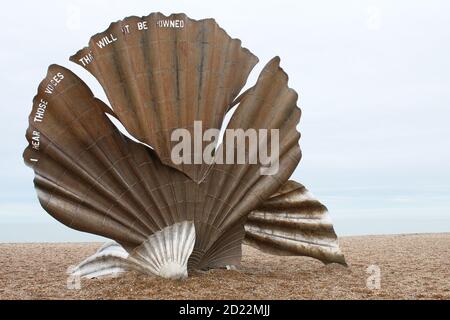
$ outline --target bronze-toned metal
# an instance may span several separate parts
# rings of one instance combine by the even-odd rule
[[[249,215],[245,225],[246,234],[245,239],[246,243],[268,253],[273,254],[287,256],[293,255],[313,257],[325,263],[337,263],[346,265],[344,257],[340,250],[334,229],[326,207],[322,204],[302,185],[293,181],[288,181],[278,192],[273,195]]]
[[[297,106],[298,93],[288,87],[288,77],[279,65],[279,58],[272,59],[263,69],[255,85],[236,98],[258,58],[240,46],[240,41],[231,39],[212,19],[195,21],[183,15],[164,16],[159,13],[142,18],[131,17],[111,25],[107,31],[92,38],[89,46],[72,57],[95,75],[105,89],[113,110],[94,96],[85,83],[69,70],[57,65],[50,66],[47,76],[40,84],[29,119],[27,134],[29,145],[24,154],[24,161],[35,170],[35,185],[41,205],[54,217],[71,228],[104,236],[118,242],[120,250],[103,250],[79,266],[79,274],[101,274],[101,267],[107,273],[120,267],[130,268],[170,278],[184,277],[189,269],[208,269],[240,265],[243,238],[252,245],[272,253],[306,255],[328,262],[344,263],[331,223],[325,222],[326,210],[315,198],[304,202],[306,189],[288,180],[300,161],[299,133],[296,128],[302,114]],[[225,113],[235,104],[239,104],[226,129],[279,129],[279,170],[270,175],[261,174],[262,164],[229,164],[217,162],[210,164],[175,165],[169,156],[173,146],[169,132],[177,127],[191,130],[195,119],[204,122],[203,130],[221,127]],[[121,133],[109,119],[111,115],[117,117],[132,136],[150,146],[133,141]],[[225,139],[217,152],[231,148]],[[251,150],[247,150],[246,158],[252,157]],[[161,27],[165,20],[171,28]]]
[[[197,21],[189,18],[184,14],[174,14],[168,17],[160,13],[154,13],[146,17],[130,17],[110,25],[108,29],[92,37],[88,46],[72,56],[71,60],[84,67],[96,77],[103,87],[115,113],[128,131],[139,140],[153,147],[163,163],[181,170],[196,182],[200,182],[207,174],[208,166],[204,164],[186,164],[176,165],[171,160],[171,151],[174,145],[170,138],[174,129],[185,128],[193,134],[193,125],[196,120],[202,120],[204,130],[212,128],[221,129],[225,114],[245,84],[249,74],[258,60],[250,51],[241,47],[241,40],[233,39],[211,19]],[[176,21],[179,27],[163,27],[162,23]]]

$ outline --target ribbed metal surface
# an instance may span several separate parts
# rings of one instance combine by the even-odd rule
[[[234,264],[240,260],[240,243],[243,235],[235,231],[241,220],[275,191],[287,179],[298,164],[300,154],[295,127],[300,115],[293,99],[277,103],[276,111],[283,120],[272,122],[274,103],[278,97],[277,90],[286,87],[287,80],[276,59],[266,66],[254,88],[245,96],[230,123],[230,128],[237,123],[245,128],[250,127],[254,117],[250,116],[261,100],[267,101],[258,108],[262,117],[258,122],[263,126],[280,128],[280,170],[275,176],[264,176],[260,174],[261,165],[213,165],[209,174],[203,182],[198,184],[177,170],[162,164],[154,151],[123,136],[105,114],[106,106],[94,97],[85,84],[69,70],[55,65],[51,66],[48,74],[41,84],[33,105],[27,137],[30,144],[24,154],[25,162],[33,168],[36,174],[35,183],[42,206],[57,219],[72,228],[101,235],[115,240],[129,250],[139,246],[152,234],[178,222],[194,221],[197,235],[195,251],[202,254],[190,264],[190,268],[207,268],[211,266]],[[50,95],[46,93],[47,84],[60,73],[64,78]],[[46,102],[45,115],[42,122],[36,122],[34,118],[42,101]],[[268,94],[261,88],[277,80],[280,86]],[[33,147],[34,132],[39,132],[39,151]],[[231,242],[234,249],[229,248]]]
[[[133,269],[132,264],[127,260],[129,255],[127,251],[117,243],[108,243],[97,251],[94,255],[90,256],[73,269],[71,273],[74,276],[82,277],[91,279],[103,277],[114,276]],[[145,272],[145,269],[139,269],[140,272]]]
[[[188,277],[187,268],[188,260],[193,250],[195,242],[195,227],[193,222],[184,221],[165,228],[153,234],[142,244],[131,252],[129,259],[136,262],[137,264],[145,266],[151,273],[165,278],[178,279]]]
[[[24,153],[24,161],[35,170],[35,185],[41,205],[54,217],[71,228],[104,236],[118,242],[131,256],[135,264],[146,270],[151,263],[137,253],[145,248],[144,256],[159,259],[164,256],[172,259],[177,253],[170,251],[182,238],[160,238],[162,231],[190,220],[195,228],[195,244],[188,262],[188,269],[202,269],[239,265],[241,258],[241,246],[245,235],[244,224],[249,213],[253,211],[247,222],[247,239],[259,247],[272,252],[308,255],[324,260],[332,259],[337,244],[332,241],[334,233],[330,224],[326,224],[324,207],[315,202],[300,201],[305,195],[285,184],[299,163],[301,156],[297,127],[301,114],[297,104],[298,94],[288,87],[288,76],[280,67],[280,58],[273,58],[263,69],[255,85],[236,99],[257,59],[247,50],[242,48],[239,40],[232,39],[211,19],[194,21],[182,14],[166,17],[158,13],[143,18],[131,17],[113,24],[104,32],[93,37],[88,47],[77,53],[72,59],[87,68],[103,86],[114,111],[94,96],[85,83],[69,70],[57,65],[51,66],[34,99],[27,132],[28,147]],[[262,175],[261,164],[227,164],[175,165],[170,158],[172,147],[170,132],[177,127],[192,130],[194,120],[203,121],[203,130],[221,127],[226,111],[239,102],[227,129],[279,129],[279,170],[271,175]],[[108,113],[118,118],[130,134],[153,148],[128,139],[109,121]],[[158,22],[167,20],[184,22],[182,28],[164,28]],[[112,267],[120,268],[123,261],[115,255]],[[143,246],[151,237],[158,246]],[[229,150],[225,140],[218,150]],[[247,149],[246,159],[252,158],[251,149]],[[170,242],[172,246],[162,246]]]
[[[187,263],[193,249],[195,241],[195,228],[192,222],[185,221],[180,223],[175,224],[153,234],[143,243],[129,254],[123,247],[116,243],[112,243],[105,246],[100,249],[92,256],[83,261],[73,270],[72,275],[89,278],[93,278],[114,275],[128,271],[135,271],[151,275],[172,279],[180,279],[188,277]]]
[[[174,129],[185,128],[193,134],[194,120],[202,120],[204,130],[212,128],[220,129],[226,112],[245,84],[250,71],[259,60],[249,51],[241,47],[241,40],[233,39],[211,19],[196,21],[183,14],[174,14],[167,17],[160,13],[154,13],[146,17],[130,17],[112,24],[107,30],[92,37],[88,46],[72,56],[71,60],[83,66],[95,76],[102,85],[117,116],[130,133],[138,139],[153,147],[164,164],[177,168],[196,181],[201,181],[207,172],[207,165],[197,164],[174,165],[170,157],[172,148],[176,143],[171,142],[171,134]],[[165,27],[159,22],[177,21],[179,27]],[[91,57],[89,64],[84,57]],[[146,28],[141,24],[146,23]]]
[[[335,263],[346,264],[344,257],[340,250],[335,232],[326,207],[313,197],[304,186],[289,180],[280,191],[269,199],[261,206],[250,214],[245,225],[245,242],[261,250],[272,254],[283,255],[296,255],[313,257],[327,263]]]

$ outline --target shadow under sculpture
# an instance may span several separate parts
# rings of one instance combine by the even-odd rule
[[[263,69],[255,85],[238,97],[258,59],[236,39],[232,39],[211,19],[195,21],[182,14],[167,16],[155,13],[143,18],[131,17],[112,24],[105,32],[95,35],[87,46],[71,58],[92,73],[102,85],[111,104],[111,108],[95,97],[86,84],[71,71],[59,65],[50,66],[46,77],[41,83],[34,101],[26,136],[29,144],[24,153],[24,161],[36,172],[34,181],[40,203],[49,214],[70,228],[107,237],[115,241],[106,245],[74,269],[73,274],[92,278],[133,270],[172,279],[186,278],[191,270],[239,267],[242,255],[242,244],[246,243],[270,254],[309,256],[327,263],[345,264],[327,209],[302,185],[289,179],[301,159],[297,128],[301,113],[297,105],[298,94],[288,87],[288,77],[279,65],[279,58],[272,59]],[[174,164],[169,156],[174,144],[170,137],[174,129],[183,128],[192,133],[194,121],[201,121],[205,129],[221,129],[226,113],[238,105],[226,129],[279,129],[279,170],[272,175],[261,175],[261,164]],[[135,139],[128,138],[113,123],[112,118],[117,119]]]

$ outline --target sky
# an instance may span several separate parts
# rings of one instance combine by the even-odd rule
[[[110,23],[131,15],[144,16],[157,11],[167,14],[183,12],[193,19],[214,18],[232,37],[241,39],[244,46],[258,56],[260,61],[251,74],[247,86],[253,85],[264,64],[276,55],[281,56],[281,66],[289,75],[289,83],[300,95],[299,105],[303,113],[300,126],[303,158],[292,178],[304,184],[328,207],[338,235],[349,235],[450,232],[450,18],[450,1],[380,1],[370,0],[346,1],[146,1],[138,0],[116,1],[13,1],[3,5],[0,17],[2,22],[0,64],[2,155],[0,159],[0,242],[41,242],[102,241],[101,238],[72,230],[57,222],[40,207],[33,185],[33,172],[23,164],[22,153],[26,146],[25,133],[34,95],[50,64],[55,63],[68,67],[86,81],[97,97],[107,102],[103,89],[89,73],[67,59],[86,44],[91,36],[106,29]]]

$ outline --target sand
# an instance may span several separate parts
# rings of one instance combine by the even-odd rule
[[[133,273],[129,273],[116,278],[81,280],[81,290],[68,289],[66,271],[69,266],[76,264],[94,252],[101,244],[97,243],[85,244],[0,244],[0,299],[450,299],[450,234],[437,234],[349,237],[341,238],[340,243],[349,265],[348,269],[339,265],[324,265],[320,262],[306,257],[277,257],[263,254],[252,248],[244,246],[242,268],[238,271],[215,270],[204,273],[194,273],[188,280],[174,281],[155,278]],[[368,278],[377,272],[377,267],[371,267],[373,273],[369,274],[367,268],[372,265],[377,265],[381,273],[379,290],[375,278],[370,278],[367,286]]]

